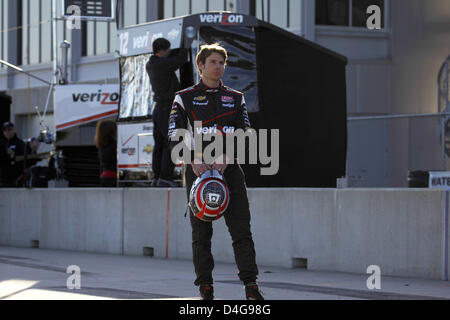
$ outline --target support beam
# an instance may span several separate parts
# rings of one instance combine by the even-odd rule
[[[255,0],[237,0],[236,3],[236,12],[239,13],[255,16],[256,14],[256,5]]]
[[[7,26],[9,30],[8,38],[8,42],[6,46],[7,54],[7,59],[10,64],[15,65],[21,65],[22,63],[21,58],[22,54],[21,49],[21,40],[22,38],[18,36],[21,35],[21,30],[17,28],[19,24],[21,15],[18,10],[22,8],[21,4],[21,0],[18,1],[9,1],[7,13],[8,17],[7,22],[8,20]],[[7,85],[8,89],[14,88],[14,76],[15,72],[10,68],[7,73]]]

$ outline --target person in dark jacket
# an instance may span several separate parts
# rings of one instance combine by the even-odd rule
[[[176,187],[177,185],[173,180],[173,173],[175,165],[171,162],[170,151],[168,145],[168,122],[173,100],[177,91],[181,89],[178,79],[175,74],[175,71],[184,65],[187,61],[187,49],[183,48],[179,49],[178,54],[171,55],[170,42],[164,38],[158,38],[153,43],[153,53],[146,66],[147,73],[148,73],[154,94],[155,107],[153,111],[153,121],[154,125],[153,134],[155,143],[152,160],[152,166],[154,174],[153,186],[166,187]]]
[[[31,187],[30,179],[33,179],[33,170],[39,170],[40,168],[34,166],[43,159],[39,158],[41,157],[37,157],[37,152],[40,146],[40,142],[38,138],[32,136],[25,144],[24,155],[23,153],[24,163],[23,161],[24,167],[23,173],[21,176],[16,182],[18,187]]]
[[[26,165],[24,167],[29,168],[35,165],[43,159],[32,157],[37,155],[37,152],[40,146],[40,142],[38,138],[32,136],[26,144],[25,154],[24,156],[26,160]],[[32,158],[27,158],[30,157]]]
[[[22,140],[18,138],[15,131],[14,124],[8,121],[4,123],[2,127],[3,131],[3,136],[0,140],[0,187],[16,187],[17,185],[16,181],[22,174],[24,167],[24,162],[15,160],[15,156],[23,156],[25,149],[25,144]]]
[[[97,123],[95,139],[95,143],[98,150],[101,170],[100,183],[100,187],[116,187],[117,185],[117,126],[115,122],[111,120],[104,120]]]

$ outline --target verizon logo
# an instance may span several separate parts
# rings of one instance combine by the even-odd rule
[[[154,40],[158,38],[163,37],[163,33],[159,33],[153,34],[147,31],[146,35],[134,37],[133,40],[133,49],[143,49],[143,48],[147,49],[151,49],[151,46]]]
[[[204,14],[200,15],[200,19],[201,23],[219,23],[223,25],[230,25],[243,23],[243,15],[229,14],[221,13],[219,14]]]
[[[125,146],[134,136],[134,134],[132,135],[126,140],[125,141],[124,143],[122,138],[121,136],[121,140],[122,146]]]
[[[119,93],[114,93],[102,92],[100,89],[98,92],[94,93],[74,93],[72,94],[73,102],[100,102],[100,103],[105,105],[112,104],[118,104],[119,97]]]

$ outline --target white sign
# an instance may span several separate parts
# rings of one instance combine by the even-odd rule
[[[74,85],[56,86],[55,93],[55,106],[54,111],[56,127],[57,131],[80,125],[118,114],[119,90],[119,85]]]
[[[140,167],[152,166],[152,161],[153,153],[155,142],[154,143],[153,133],[143,133],[138,135],[138,152],[139,150],[138,159]]]
[[[441,171],[430,171],[429,174],[429,188],[434,189],[450,189],[450,173],[448,170],[447,172]]]
[[[132,27],[128,27],[122,30],[118,30],[117,43],[119,50],[119,54],[122,56],[132,56],[151,53],[153,49],[152,46],[153,42],[157,39],[163,37],[169,40],[171,44],[171,49],[175,49],[180,48],[181,44],[182,35],[181,31],[183,22],[182,18],[172,20],[155,22],[148,24]]]
[[[154,147],[153,132],[153,122],[143,122],[141,123],[134,123],[126,124],[118,123],[118,168],[121,169],[146,168],[151,168],[152,164],[152,155]]]

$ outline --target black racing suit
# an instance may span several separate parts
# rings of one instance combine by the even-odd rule
[[[208,88],[202,82],[177,93],[173,105],[169,123],[169,138],[171,149],[179,142],[173,140],[178,129],[191,129],[193,135],[194,121],[202,121],[202,128],[212,128],[222,130],[229,133],[232,128],[247,130],[250,126],[243,94],[222,85],[217,88]],[[232,239],[235,259],[239,272],[239,278],[245,284],[256,282],[258,271],[255,259],[255,251],[250,228],[250,213],[244,174],[239,164],[230,164],[223,173],[230,191],[230,203],[224,215],[225,221]],[[211,252],[211,239],[213,231],[213,223],[203,221],[195,217],[191,212],[190,217],[192,232],[193,259],[196,276],[195,285],[209,284],[213,283],[212,273],[214,262]],[[197,177],[193,172],[191,164],[186,164],[186,185],[187,198],[189,202],[189,194],[193,183]]]

